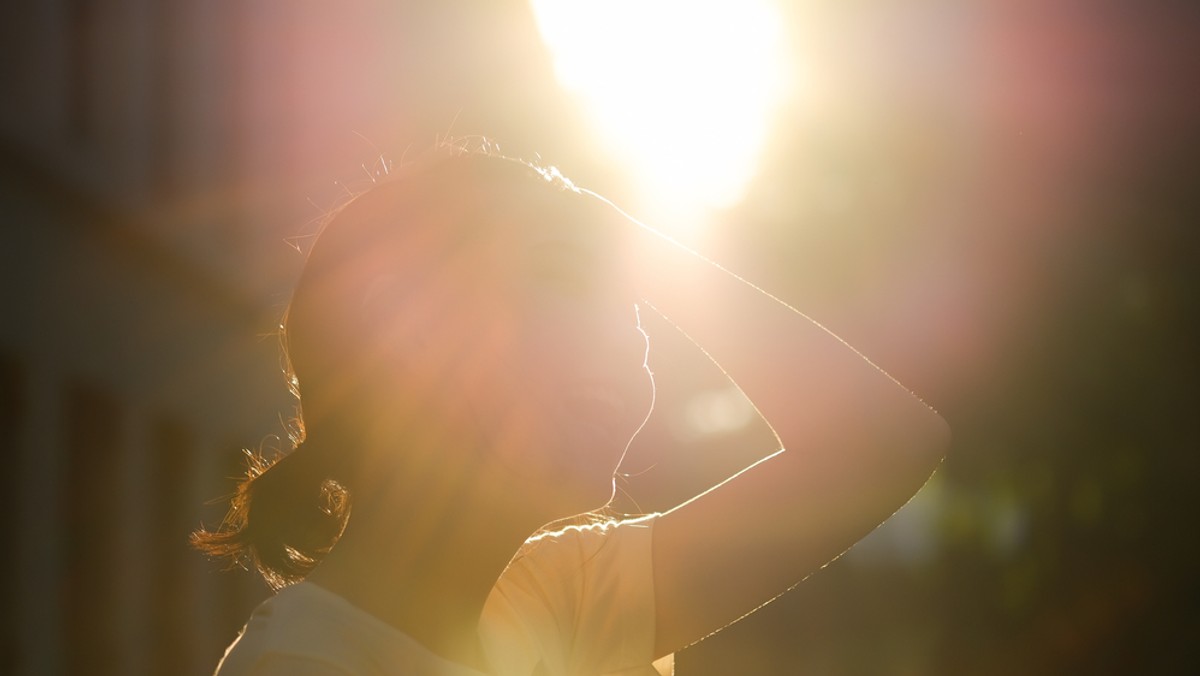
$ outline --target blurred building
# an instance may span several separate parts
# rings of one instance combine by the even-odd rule
[[[228,493],[245,466],[241,448],[279,445],[293,404],[284,386],[274,334],[307,239],[326,210],[383,175],[410,145],[431,146],[439,138],[483,132],[513,140],[553,137],[568,118],[555,114],[549,69],[523,1],[467,11],[464,3],[153,2],[149,0],[59,0],[8,4],[0,12],[0,208],[4,225],[0,256],[0,440],[8,466],[10,505],[0,522],[10,552],[0,560],[4,599],[0,632],[0,672],[12,674],[208,674],[265,588],[249,573],[215,573],[219,566],[188,550],[187,536],[201,521],[215,526],[225,509],[212,500]],[[529,106],[541,108],[552,121],[530,131],[518,121]]]
[[[0,281],[0,434],[8,467],[10,508],[4,511],[4,618],[0,671],[12,674],[207,674],[263,589],[248,575],[222,575],[187,547],[187,534],[202,521],[219,521],[223,508],[205,502],[229,491],[241,464],[239,446],[256,445],[288,409],[270,331],[279,309],[263,287],[249,288],[234,272],[251,264],[236,257],[243,214],[230,189],[249,161],[232,132],[240,105],[225,94],[239,76],[228,50],[243,28],[228,8],[177,3],[70,1],[5,6],[3,19],[6,56],[0,69],[0,210],[4,221]]]

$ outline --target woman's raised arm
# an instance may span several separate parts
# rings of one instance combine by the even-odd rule
[[[950,439],[947,425],[937,413],[840,339],[783,302],[652,231],[645,228],[640,287],[646,302],[676,324],[728,374],[771,426],[784,449],[662,515],[655,527],[654,559],[657,617],[656,652],[668,654],[713,633],[772,599],[847,549],[904,504],[926,481],[941,459]]]

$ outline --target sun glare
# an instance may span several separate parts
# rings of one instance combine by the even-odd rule
[[[759,0],[680,1],[674,0],[531,0],[541,34],[554,59],[556,75],[565,88],[579,98],[603,142],[647,192],[647,202],[659,208],[671,207],[689,210],[730,206],[738,201],[755,170],[771,113],[784,82],[780,19],[773,4]]]

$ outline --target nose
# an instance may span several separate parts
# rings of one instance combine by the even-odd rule
[[[619,319],[607,323],[608,328],[604,341],[604,354],[603,365],[608,379],[619,382],[630,405],[639,410],[644,402],[648,406],[648,401],[643,402],[652,390],[650,375],[646,369],[649,350],[649,338],[642,326],[639,315],[640,309],[630,302],[620,314]]]

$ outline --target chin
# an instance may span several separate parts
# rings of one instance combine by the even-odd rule
[[[614,492],[612,475],[610,474],[603,477],[592,476],[575,480],[568,480],[560,475],[555,486],[556,492],[560,494],[560,499],[555,501],[560,505],[557,518],[565,518],[602,510],[611,504]]]

